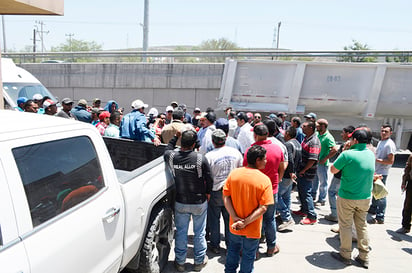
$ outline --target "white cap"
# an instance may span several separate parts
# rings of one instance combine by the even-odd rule
[[[150,109],[148,113],[148,115],[152,115],[156,117],[158,114],[158,110],[157,109],[153,107],[153,108]]]
[[[146,104],[144,104],[144,102],[140,100],[136,100],[132,102],[131,107],[135,109],[139,109],[143,107],[146,108],[149,106]]]
[[[34,94],[32,99],[35,100],[42,100],[43,98],[43,96],[41,94],[37,93],[38,94]]]
[[[175,109],[171,106],[167,106],[166,108],[166,112],[171,111],[172,111]]]

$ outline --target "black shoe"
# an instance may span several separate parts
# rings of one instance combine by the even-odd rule
[[[369,261],[362,260],[358,255],[355,259],[355,261],[359,263],[363,268],[368,269],[369,265]]]
[[[184,272],[185,270],[184,264],[180,264],[176,261],[174,261],[174,265],[175,269],[179,272]]]
[[[351,260],[343,257],[340,253],[336,252],[331,252],[331,256],[335,259],[345,264],[346,266],[351,265]]]
[[[220,248],[218,247],[208,246],[208,250],[215,254],[218,254],[216,255],[220,254]]]
[[[370,219],[366,221],[370,224],[384,224],[384,220],[373,218]]]
[[[208,262],[208,258],[209,257],[205,256],[204,261],[200,264],[196,264],[195,263],[194,268],[193,270],[197,272],[199,272],[205,267]]]

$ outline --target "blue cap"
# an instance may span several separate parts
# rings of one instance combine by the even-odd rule
[[[216,129],[221,129],[226,132],[227,130],[228,132],[229,127],[228,120],[225,118],[220,118],[216,120],[215,125]]]
[[[21,105],[19,104],[24,103],[28,100],[26,97],[19,97],[17,100],[17,105]]]

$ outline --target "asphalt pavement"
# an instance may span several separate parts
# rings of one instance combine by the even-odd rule
[[[400,187],[404,164],[404,157],[401,162],[397,162],[391,169],[386,183],[389,190],[385,220],[385,224],[368,224],[368,230],[371,248],[369,269],[364,269],[353,260],[358,254],[356,243],[353,242],[352,265],[346,267],[340,262],[331,257],[330,252],[339,250],[339,235],[332,232],[331,228],[338,224],[325,220],[324,216],[330,213],[329,203],[324,206],[316,207],[316,211],[318,215],[318,223],[310,226],[299,225],[300,217],[294,217],[295,223],[291,232],[283,233],[277,232],[277,242],[280,247],[280,252],[272,257],[266,257],[266,244],[260,244],[259,250],[262,257],[254,263],[254,272],[331,272],[364,272],[368,270],[372,272],[392,273],[401,272],[412,272],[412,233],[405,235],[395,233],[397,229],[401,227],[401,218],[404,196],[401,192]],[[224,249],[219,256],[208,251],[209,263],[200,271],[206,273],[223,272],[226,258]],[[188,255],[185,266],[186,272],[193,271],[193,233],[190,227],[189,234],[189,244]],[[177,272],[173,266],[174,252],[172,247],[167,267],[163,272]],[[292,194],[292,210],[299,210],[299,203],[296,198],[297,193]],[[332,177],[329,173],[329,183]],[[223,241],[220,246],[225,246]],[[368,219],[373,216],[368,215]],[[223,233],[223,224],[221,230]]]

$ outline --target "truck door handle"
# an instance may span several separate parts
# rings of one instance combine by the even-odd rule
[[[116,208],[112,207],[114,208],[109,209],[103,217],[102,220],[108,222],[106,223],[111,223],[114,219],[115,216],[119,214],[120,210],[120,208]]]

